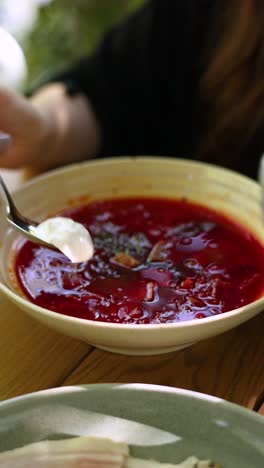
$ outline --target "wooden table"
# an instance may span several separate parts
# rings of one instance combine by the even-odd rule
[[[164,355],[147,357],[132,357],[113,354],[96,349],[91,346],[61,335],[49,329],[30,318],[0,295],[0,400],[47,388],[66,385],[114,382],[139,382],[166,385],[189,389],[221,397],[249,408],[264,415],[264,313],[261,314],[239,327],[215,338],[204,341],[184,350]],[[14,188],[22,182],[19,174],[9,174],[5,172],[4,176],[9,185]]]

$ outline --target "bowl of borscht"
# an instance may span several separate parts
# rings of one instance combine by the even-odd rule
[[[170,352],[224,332],[246,321],[264,309],[264,230],[260,210],[261,191],[259,185],[251,179],[229,170],[204,163],[188,160],[157,157],[121,157],[95,160],[58,169],[32,179],[13,194],[18,209],[29,218],[41,221],[51,216],[66,216],[84,225],[90,231],[95,250],[93,258],[87,262],[73,263],[61,253],[30,242],[7,226],[3,211],[1,215],[0,238],[1,267],[0,288],[7,297],[31,316],[58,331],[103,349],[122,354],[147,355]]]

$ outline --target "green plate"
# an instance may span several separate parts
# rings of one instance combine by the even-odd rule
[[[200,458],[209,458],[221,464],[222,468],[262,468],[264,464],[264,418],[246,409],[217,398],[193,392],[168,387],[137,384],[104,384],[98,385],[63,387],[35,393],[0,403],[0,451],[14,448],[35,441],[83,435],[93,435],[110,437],[114,439],[129,442],[132,454],[144,458],[152,458],[165,462],[180,462],[192,454]]]

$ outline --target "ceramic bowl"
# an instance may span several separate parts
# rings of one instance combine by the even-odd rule
[[[263,468],[264,446],[263,442],[264,426],[264,418],[252,411],[215,397],[185,390],[162,386],[138,384],[97,384],[56,388],[30,394],[0,403],[0,451],[9,450],[35,442],[54,439],[61,439],[84,435],[109,438],[129,444],[131,455],[145,459],[152,459],[165,463],[179,463],[193,455],[201,459],[210,459],[223,468]]]
[[[40,220],[65,208],[70,198],[80,204],[82,199],[91,200],[124,196],[159,196],[176,198],[183,197],[212,208],[230,216],[252,231],[264,246],[264,230],[262,224],[260,208],[261,191],[257,183],[243,176],[228,170],[203,163],[169,158],[132,157],[128,158],[114,158],[89,162],[61,168],[38,177],[27,183],[14,193],[14,199],[20,211],[33,219]],[[117,324],[89,321],[61,315],[37,306],[25,298],[14,286],[10,273],[10,257],[13,243],[17,236],[6,224],[5,217],[2,211],[0,231],[0,289],[8,298],[27,313],[44,324],[60,332],[84,341],[99,348],[118,353],[136,355],[151,355],[170,352],[222,333],[246,321],[264,309],[264,297],[238,309],[207,318],[178,323],[145,325]]]

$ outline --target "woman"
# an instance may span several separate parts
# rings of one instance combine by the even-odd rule
[[[264,0],[153,0],[147,2],[141,9],[107,34],[93,55],[80,61],[70,70],[57,76],[27,99],[5,90],[0,90],[0,130],[12,134],[12,140],[1,153],[0,166],[12,168],[30,165],[41,170],[96,156],[122,155],[134,154],[167,155],[194,158],[226,166],[255,177],[260,156],[264,149]]]

